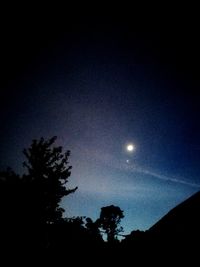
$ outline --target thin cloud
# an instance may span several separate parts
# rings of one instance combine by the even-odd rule
[[[91,149],[84,149],[86,148],[82,149],[82,152],[87,159],[88,160],[96,161],[97,163],[100,162],[106,165],[116,169],[124,170],[129,171],[134,173],[138,173],[150,176],[163,181],[181,184],[184,185],[197,188],[200,188],[200,184],[196,183],[190,182],[183,178],[179,178],[171,177],[152,171],[151,171],[146,168],[134,165],[128,164],[123,162],[123,163],[112,156],[111,154]]]
[[[186,181],[186,180],[174,178],[159,174],[145,169],[142,169],[138,167],[132,167],[130,166],[129,170],[133,172],[137,172],[142,174],[149,175],[158,179],[165,181],[170,181],[170,182],[182,184],[198,188],[200,188],[200,185],[199,184]]]

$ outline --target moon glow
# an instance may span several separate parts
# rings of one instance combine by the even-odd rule
[[[133,152],[135,148],[133,144],[128,144],[126,147],[127,151],[129,152]]]

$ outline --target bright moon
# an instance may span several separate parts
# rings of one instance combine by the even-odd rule
[[[128,144],[126,148],[128,150],[126,151],[132,152],[135,148],[133,144]]]

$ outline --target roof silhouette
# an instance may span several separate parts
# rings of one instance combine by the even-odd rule
[[[148,230],[151,233],[162,235],[162,234],[169,235],[170,233],[174,235],[175,234],[188,234],[193,232],[198,233],[200,232],[200,218],[199,214],[200,208],[200,191],[199,191],[181,203],[171,210],[163,217]]]

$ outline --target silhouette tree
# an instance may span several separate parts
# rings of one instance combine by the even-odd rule
[[[100,226],[105,232],[107,235],[107,241],[110,242],[116,241],[117,239],[116,235],[124,230],[123,229],[121,226],[119,226],[122,218],[124,217],[123,212],[118,206],[110,205],[111,206],[102,207],[101,210],[100,217],[98,221]]]
[[[70,155],[70,151],[66,151],[65,153],[62,153],[62,146],[53,146],[54,143],[57,137],[53,137],[50,139],[45,141],[43,137],[38,141],[34,140],[29,148],[24,150],[23,152],[26,157],[26,160],[23,164],[27,171],[23,178],[29,186],[29,196],[31,212],[35,217],[39,219],[40,223],[45,224],[51,224],[61,220],[64,209],[59,206],[61,199],[65,196],[76,191],[77,187],[73,189],[67,189],[66,184],[71,173],[71,169],[72,167],[68,165],[68,159]]]
[[[71,166],[69,166],[68,159],[70,155],[69,151],[62,153],[62,147],[53,145],[57,137],[54,137],[45,141],[43,137],[39,140],[34,140],[29,148],[24,150],[26,160],[24,163],[26,170],[25,174],[20,176],[10,169],[0,172],[0,201],[1,229],[3,229],[1,236],[2,243],[7,244],[7,247],[22,250],[26,249],[30,251],[33,249],[47,248],[51,240],[54,229],[58,228],[58,223],[63,222],[62,215],[64,210],[60,206],[60,202],[63,197],[74,192],[78,188],[70,189],[66,188],[66,184],[71,173]]]
[[[101,242],[103,241],[99,228],[99,219],[95,221],[94,222],[91,218],[87,217],[86,220],[85,226],[87,230],[88,235],[89,233],[90,238],[96,241],[97,242]]]

